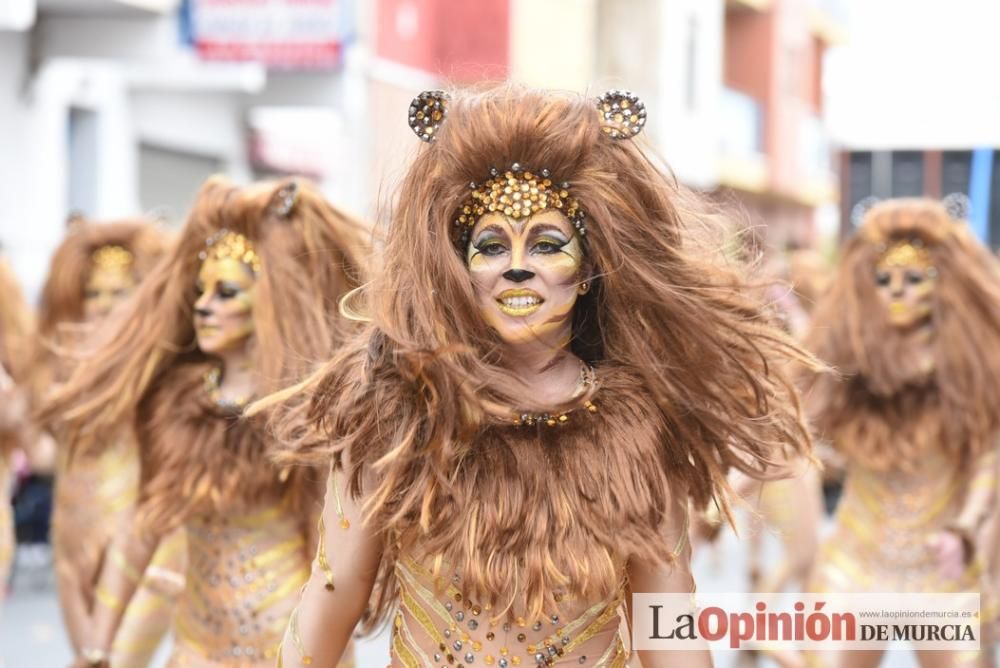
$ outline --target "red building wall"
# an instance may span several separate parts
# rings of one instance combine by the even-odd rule
[[[772,60],[771,47],[774,41],[773,33],[774,29],[771,15],[748,11],[727,11],[725,18],[724,84],[728,87],[747,94],[763,103],[769,95],[769,83],[772,77]]]
[[[510,0],[478,0],[471,2],[448,0],[378,0],[376,19],[376,54],[381,58],[419,69],[458,82],[478,80],[483,78],[504,79],[509,71]]]

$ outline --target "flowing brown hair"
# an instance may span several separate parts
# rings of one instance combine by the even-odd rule
[[[817,376],[809,378],[809,405],[817,428],[853,460],[877,469],[904,468],[929,450],[939,449],[959,464],[992,447],[1000,424],[997,398],[1000,394],[1000,275],[996,259],[971,234],[964,223],[952,219],[941,203],[926,199],[898,199],[877,204],[866,215],[859,231],[846,243],[835,280],[816,309],[807,345],[817,356],[837,368],[845,377]],[[937,276],[933,295],[932,320],[935,326],[932,375],[914,372],[908,339],[888,322],[886,307],[877,299],[875,266],[889,244],[906,239],[919,239],[929,251]]]
[[[556,183],[566,180],[588,216],[586,252],[594,273],[592,289],[576,304],[573,351],[599,369],[627,368],[652,408],[641,418],[660,440],[658,460],[644,466],[657,472],[670,461],[669,479],[703,505],[725,487],[725,471],[732,466],[759,476],[786,450],[808,451],[810,441],[800,418],[797,395],[781,367],[790,357],[808,361],[745,289],[744,268],[721,253],[719,240],[705,241],[717,221],[704,213],[701,202],[651,161],[634,141],[613,141],[602,133],[593,99],[509,86],[453,94],[437,139],[419,152],[403,180],[387,234],[382,270],[364,292],[370,323],[362,334],[307,381],[262,403],[275,409],[278,462],[312,463],[347,456],[354,496],[369,479],[367,517],[372,529],[387,536],[379,611],[386,611],[394,594],[393,555],[424,545],[444,551],[445,562],[465,566],[463,551],[486,550],[488,545],[507,545],[481,558],[480,569],[523,574],[523,582],[542,583],[529,591],[528,607],[537,611],[560,577],[552,567],[548,542],[527,535],[543,524],[524,522],[511,534],[499,535],[504,513],[544,512],[553,490],[538,486],[523,496],[509,488],[471,523],[458,522],[448,509],[467,512],[484,489],[478,476],[461,472],[517,471],[516,448],[488,456],[477,445],[491,425],[488,405],[524,407],[524,387],[499,364],[500,338],[482,319],[461,248],[454,243],[453,222],[472,182],[483,182],[492,167],[503,169],[517,162],[536,171],[547,168]],[[637,495],[634,468],[615,471],[615,488],[572,493],[574,499]],[[578,554],[580,578],[597,578],[607,570],[594,566],[595,554]],[[625,507],[644,507],[658,525],[664,498],[625,501]],[[495,578],[462,572],[473,588],[495,596]],[[588,522],[554,510],[553,525]],[[603,443],[610,453],[631,450],[627,440]],[[577,591],[588,591],[588,582],[576,581]],[[664,542],[647,532],[647,544]],[[573,476],[578,467],[553,476]],[[520,432],[530,441],[535,431]]]
[[[31,337],[34,326],[34,319],[11,267],[4,258],[0,258],[0,362],[15,382],[22,382],[25,378],[31,347]]]
[[[202,440],[218,433],[208,428],[199,431],[196,418],[205,419],[208,413],[197,409],[201,378],[197,372],[210,362],[197,348],[192,319],[197,277],[206,240],[224,229],[242,234],[253,243],[262,265],[255,287],[253,368],[257,371],[264,392],[306,375],[319,361],[328,358],[345,333],[346,323],[337,314],[337,300],[360,283],[367,252],[367,229],[362,223],[328,203],[315,187],[303,181],[284,181],[240,189],[221,177],[211,177],[201,189],[174,250],[145,279],[108,336],[103,338],[46,405],[43,416],[60,420],[75,447],[93,446],[140,413],[162,427],[151,430],[137,418],[138,433],[162,440],[162,431],[191,422],[189,436]],[[241,474],[275,481],[277,471],[246,470],[261,463],[231,458],[232,471],[209,471],[210,463],[193,461],[200,450],[206,458],[224,448],[172,442],[159,465],[168,471],[143,471],[143,498],[149,494],[149,479],[159,478],[164,503],[146,514],[151,523],[175,524],[199,504],[220,496],[220,488],[240,494]],[[287,216],[275,212],[291,187],[297,187],[297,199]],[[191,404],[174,408],[177,425],[171,423],[171,411],[160,405],[166,398]],[[188,498],[178,499],[182,487],[193,484]]]

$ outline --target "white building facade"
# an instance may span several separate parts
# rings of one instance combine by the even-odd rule
[[[330,198],[349,209],[364,211],[369,199],[360,164],[367,154],[363,104],[365,84],[363,66],[348,43],[337,67],[272,69],[255,62],[214,62],[200,58],[185,34],[190,8],[175,0],[37,0],[17,0],[0,17],[0,241],[30,297],[36,297],[48,267],[48,258],[63,236],[67,214],[77,212],[98,221],[151,213],[176,226],[183,218],[200,183],[210,174],[223,173],[240,182],[287,173],[302,173],[315,179]]]

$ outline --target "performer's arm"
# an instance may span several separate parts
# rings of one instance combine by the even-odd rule
[[[84,592],[84,586],[78,574],[66,560],[59,560],[56,570],[56,577],[58,581],[57,592],[60,609],[73,653],[78,655],[85,644],[90,620]]]
[[[134,595],[159,543],[159,537],[153,538],[140,532],[133,514],[129,514],[113,538],[96,587],[94,608],[91,620],[89,640],[81,652],[82,666],[107,666],[112,645],[126,609]]]
[[[981,456],[973,466],[974,474],[959,516],[955,524],[976,534],[993,507],[996,494],[998,467],[998,461],[997,450],[995,449]]]
[[[360,501],[351,499],[346,488],[347,476],[342,473],[331,473],[320,523],[319,541],[309,580],[305,586],[299,603],[290,620],[281,648],[279,666],[299,666],[307,663],[317,666],[331,667],[337,664],[350,640],[352,632],[365,611],[375,582],[381,557],[381,540],[364,526]]]
[[[962,506],[956,519],[945,526],[943,531],[933,534],[929,540],[930,547],[935,551],[942,574],[949,578],[958,578],[963,571],[977,556],[977,547],[982,529],[994,504],[997,485],[998,467],[996,449],[980,456],[972,465],[972,474]]]
[[[688,538],[688,510],[685,503],[686,495],[675,494],[670,506],[670,517],[666,524],[665,539],[673,548],[675,559],[672,564],[652,564],[641,562],[630,562],[628,573],[630,588],[627,603],[631,615],[631,593],[694,593],[695,583],[691,568],[691,547]],[[665,668],[669,666],[683,666],[693,668],[710,668],[712,664],[710,652],[706,649],[686,651],[637,651],[642,668]]]

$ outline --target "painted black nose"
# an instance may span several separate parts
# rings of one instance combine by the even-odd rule
[[[513,282],[517,282],[517,283],[526,281],[534,277],[535,273],[531,271],[523,269],[510,269],[503,273],[503,277]]]
[[[196,314],[202,317],[206,317],[210,316],[212,312],[208,309],[203,307],[197,307],[194,309]]]

